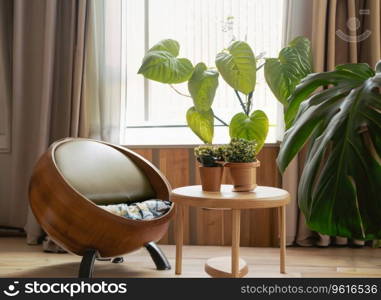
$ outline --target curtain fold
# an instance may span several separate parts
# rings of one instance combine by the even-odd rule
[[[380,0],[374,0],[370,1],[362,0],[326,0],[318,1],[314,0],[313,9],[313,15],[312,44],[314,51],[314,69],[318,72],[333,70],[336,65],[348,63],[368,63],[372,68],[381,57],[380,27],[381,29],[380,15],[381,11],[380,6]],[[326,246],[333,242],[337,245],[345,245],[350,244],[346,237],[335,237],[331,242],[331,238],[327,236],[321,236],[319,243],[320,246]],[[355,245],[363,245],[364,241],[355,240],[351,242]]]
[[[89,134],[91,138],[108,141],[114,143],[119,144],[121,135],[121,122],[123,113],[122,108],[122,93],[124,86],[124,82],[122,74],[123,63],[122,62],[122,13],[125,8],[122,0],[107,1],[99,0],[93,0],[89,18],[89,31],[86,41],[88,45],[86,52],[85,70],[84,74],[85,84],[85,91],[87,98],[92,100],[87,102],[86,110],[89,116]]]
[[[1,40],[0,47],[9,47],[12,56],[8,60],[11,69],[6,73],[11,77],[8,85],[10,101],[12,109],[11,120],[12,143],[11,152],[5,157],[0,158],[2,165],[0,178],[8,177],[9,185],[0,190],[0,206],[2,213],[0,217],[0,226],[25,227],[29,243],[36,243],[41,234],[41,230],[28,208],[28,183],[33,168],[38,158],[48,147],[55,140],[70,136],[88,136],[84,107],[83,80],[84,40],[86,29],[86,21],[89,1],[83,0],[78,1],[50,0],[34,0],[30,1],[17,0],[9,1],[5,12],[9,17],[9,29],[7,39]]]
[[[310,31],[306,30],[304,35],[310,38],[312,45],[314,72],[331,71],[336,65],[348,63],[368,63],[372,68],[381,57],[381,46],[380,37],[381,23],[380,19],[381,9],[381,0],[320,0],[304,1],[303,8],[300,0],[288,0],[289,5],[304,10],[296,13],[292,9],[286,12],[285,24],[293,24],[293,29],[297,23],[299,28],[308,27]],[[346,245],[350,242],[344,237],[331,237],[314,233],[307,228],[303,215],[299,213],[296,221],[294,216],[288,220],[290,228],[290,236],[294,234],[296,243],[302,246],[309,246],[313,245],[326,246],[333,242],[337,245]],[[294,200],[296,187],[304,165],[305,152],[303,150],[290,165],[283,178],[283,185],[286,189],[290,190]],[[287,37],[291,38],[301,33],[289,29]],[[364,241],[351,241],[356,245],[363,245]],[[290,180],[291,176],[295,176],[295,180]],[[306,18],[307,14],[311,18]]]
[[[292,39],[298,36],[302,36],[311,37],[311,25],[310,21],[312,17],[312,4],[310,1],[300,0],[285,0],[284,6],[283,33],[283,38],[282,43],[284,48]],[[300,215],[298,207],[297,194],[298,183],[300,168],[299,155],[290,164],[282,177],[282,187],[288,191],[289,191],[292,200],[286,209],[286,241],[287,245],[293,244],[297,236],[297,232],[302,232],[298,228]],[[283,105],[277,110],[279,111],[278,118],[279,125],[278,128],[278,139],[280,142],[283,138],[284,130]],[[308,232],[306,235],[309,236]]]
[[[1,0],[0,8],[0,66],[4,66],[0,71],[1,104],[5,100],[11,104],[11,125],[12,141],[10,153],[0,153],[0,226],[26,228],[28,244],[35,244],[41,236],[42,232],[32,213],[28,208],[28,185],[32,170],[37,160],[53,141],[67,137],[89,137],[119,143],[120,137],[122,76],[121,67],[121,15],[122,1],[80,0]],[[46,244],[50,251],[56,246],[49,240]]]
[[[10,112],[11,114],[10,107],[11,106],[10,99],[10,92],[11,68],[10,64],[11,60],[11,51],[10,47],[5,45],[2,47],[0,47],[0,152],[4,153],[10,151]],[[12,30],[12,25],[10,17],[7,13],[12,5],[11,1],[0,1],[0,41],[5,40],[11,40],[10,33]]]

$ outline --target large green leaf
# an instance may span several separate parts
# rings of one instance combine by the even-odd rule
[[[289,43],[289,45],[280,51],[278,58],[270,58],[266,59],[264,69],[266,82],[277,99],[287,107],[287,99],[293,92],[297,84],[307,75],[312,72],[312,63],[310,41],[304,37],[297,37]]]
[[[166,39],[162,40],[149,49],[147,52],[158,51],[166,51],[173,55],[175,57],[177,57],[179,54],[180,46],[178,42],[174,40],[170,39]]]
[[[308,74],[312,72],[312,61],[311,44],[310,40],[308,38],[301,36],[294,38],[290,43],[289,41],[288,47],[292,48],[296,50],[299,56],[300,62],[299,64],[300,72],[304,74]]]
[[[191,107],[187,112],[186,117],[188,125],[195,134],[205,143],[211,144],[213,139],[214,131],[214,115],[212,109],[207,110],[209,111],[201,112],[197,111],[195,107]]]
[[[246,94],[248,94],[254,91],[256,82],[256,61],[255,56],[250,46],[245,42],[241,41],[237,41],[232,43],[230,47],[217,54],[215,63],[223,79],[234,89]]]
[[[343,89],[347,91],[363,83],[364,80],[374,75],[374,71],[366,64],[344,64],[336,67],[334,71],[322,73],[314,73],[309,75],[296,87],[295,91],[287,100],[287,109],[285,115],[286,128],[289,128],[294,120],[299,109],[300,104],[316,89],[321,86],[333,85],[330,90],[332,92],[337,89],[341,90]],[[325,92],[316,96],[317,98],[321,98]]]
[[[149,79],[163,83],[172,84],[181,83],[187,81],[192,76],[193,70],[193,65],[187,58],[178,58],[179,48],[178,42],[171,40],[163,40],[151,48],[146,54],[143,59],[143,61],[138,73]]]
[[[265,142],[268,133],[269,123],[268,119],[265,113],[260,110],[256,110],[249,117],[244,113],[239,113],[234,116],[231,121],[229,127],[230,138],[242,138],[250,141],[254,139],[257,143],[256,149],[256,153],[259,153],[263,146]]]
[[[192,97],[195,106],[198,111],[207,111],[210,109],[213,102],[218,84],[218,78],[219,74],[216,70],[208,69],[204,63],[200,63],[196,65],[192,76],[188,82],[188,89]]]
[[[350,64],[337,67],[335,71],[311,75],[300,85],[290,99],[290,105],[294,101],[302,102],[292,125],[286,132],[277,161],[282,172],[305,144],[309,141],[309,147],[299,186],[298,195],[300,207],[310,228],[319,232],[334,236],[342,236],[359,239],[381,239],[381,93],[381,72],[376,73],[365,64]],[[326,90],[321,90],[310,96],[317,88],[327,86]]]

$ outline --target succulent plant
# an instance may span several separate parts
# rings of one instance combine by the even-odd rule
[[[217,167],[221,166],[221,164],[217,162],[223,160],[223,146],[203,145],[199,146],[194,149],[194,153],[197,159],[203,166],[210,167]]]
[[[251,162],[256,162],[256,148],[257,144],[256,141],[250,141],[240,138],[232,138],[230,143],[223,147],[223,157],[226,162],[240,162],[244,163]]]

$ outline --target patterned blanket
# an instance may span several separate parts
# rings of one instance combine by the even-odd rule
[[[152,219],[157,218],[163,215],[169,210],[171,206],[171,202],[163,200],[155,199],[152,199],[141,202],[127,204],[123,203],[122,204],[102,205],[98,205],[99,207],[104,209],[116,215],[131,219],[138,220],[148,220]]]
[[[159,217],[163,215],[169,210],[171,206],[171,202],[163,200],[155,199],[151,199],[142,202],[136,203],[126,204],[102,205],[98,205],[99,207],[104,209],[114,214],[124,217],[136,220],[148,220],[153,219]],[[45,252],[60,253],[65,253],[66,251],[52,241],[49,236],[46,236],[43,242],[43,249]]]

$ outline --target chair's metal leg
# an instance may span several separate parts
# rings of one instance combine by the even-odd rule
[[[156,244],[155,242],[150,242],[146,244],[145,245],[145,246],[154,262],[156,266],[157,270],[170,270],[171,268],[171,266],[166,257],[162,251]]]
[[[99,261],[109,261],[116,264],[118,263],[122,263],[124,262],[124,258],[122,257],[106,258],[96,257],[96,260]]]
[[[122,257],[116,257],[112,259],[111,262],[116,264],[121,263],[125,262],[124,261],[124,258]]]
[[[111,258],[106,258],[96,257],[96,260],[99,261],[111,261]]]
[[[82,258],[82,260],[80,266],[78,278],[91,278],[93,274],[94,265],[95,259],[97,255],[97,250],[93,249],[89,249],[87,250],[86,250]]]

